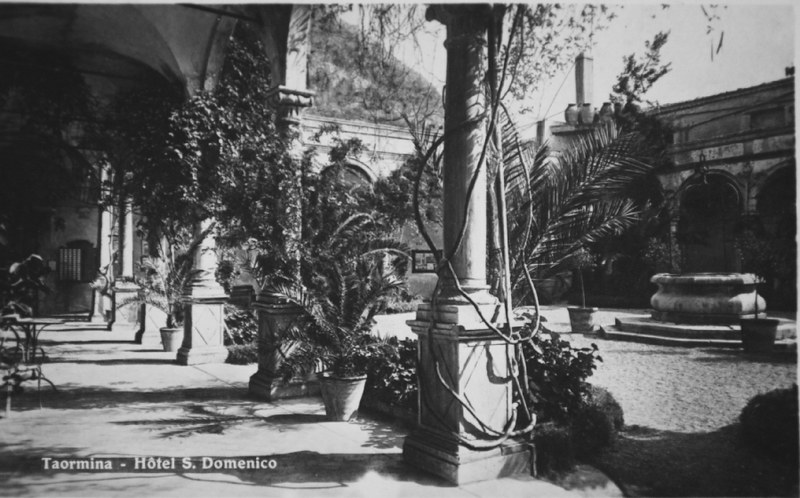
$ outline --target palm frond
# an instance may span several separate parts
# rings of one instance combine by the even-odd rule
[[[509,119],[504,125],[504,167],[507,183],[507,198],[509,231],[515,243],[516,256],[512,263],[512,282],[522,283],[522,265],[526,266],[539,278],[563,269],[566,262],[579,248],[613,234],[618,234],[633,225],[638,219],[638,208],[624,196],[632,181],[642,178],[653,167],[637,158],[638,137],[633,133],[620,134],[615,127],[601,127],[577,139],[568,150],[552,153],[545,144],[537,150],[522,144]]]

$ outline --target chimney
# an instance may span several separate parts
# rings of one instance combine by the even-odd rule
[[[541,120],[537,121],[536,132],[536,143],[538,147],[541,147],[544,142],[548,140],[550,134],[549,125],[546,119]]]
[[[576,81],[576,97],[579,109],[583,103],[593,103],[593,59],[582,52],[576,59],[575,73]]]

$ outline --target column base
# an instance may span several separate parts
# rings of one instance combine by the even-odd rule
[[[160,328],[166,327],[167,315],[159,309],[149,305],[143,305],[141,312],[141,324],[140,328],[136,334],[134,341],[137,344],[144,346],[148,349],[161,349],[162,345],[161,341]]]
[[[191,365],[211,363],[224,363],[228,355],[228,350],[222,346],[214,347],[200,347],[186,348],[182,347],[177,351],[176,362],[181,365]]]
[[[193,294],[184,301],[184,336],[182,345],[176,356],[177,363],[181,365],[191,365],[207,363],[224,363],[229,353],[224,346],[224,303],[227,298],[224,294],[212,296],[197,297]]]
[[[320,387],[314,373],[304,378],[293,378],[288,381],[282,379],[271,375],[267,372],[260,370],[250,377],[249,384],[249,392],[251,396],[267,401],[271,401],[279,399],[320,396]]]
[[[456,485],[495,479],[516,474],[535,474],[535,448],[532,443],[511,438],[497,448],[481,451],[472,450],[460,445],[453,439],[435,431],[423,428],[419,428],[406,438],[403,447],[403,459],[406,464],[440,477]]]
[[[114,324],[117,329],[131,330],[133,333],[138,332],[140,325],[140,315],[139,311],[141,306],[140,302],[136,300],[140,289],[135,283],[126,281],[120,281],[115,283],[114,292],[115,297],[114,304],[116,307],[114,315],[115,317]],[[126,302],[128,304],[119,304]]]

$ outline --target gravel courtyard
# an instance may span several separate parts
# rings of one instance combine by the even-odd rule
[[[797,358],[795,353],[780,353],[764,356],[747,355],[737,349],[688,348],[660,346],[607,340],[568,333],[562,336],[576,346],[588,346],[592,343],[597,344],[602,361],[589,381],[610,390],[623,407],[626,425],[639,425],[656,429],[683,432],[703,432],[712,431],[735,422],[748,400],[757,394],[778,388],[791,387],[797,380]],[[552,330],[563,331],[570,329],[565,308],[548,307],[543,311]],[[601,323],[612,323],[615,317],[631,312],[609,310],[601,312]]]

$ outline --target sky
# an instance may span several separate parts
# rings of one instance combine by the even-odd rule
[[[646,40],[651,40],[658,31],[670,31],[669,40],[662,50],[662,62],[672,62],[672,70],[654,85],[645,96],[648,100],[664,104],[683,101],[751,86],[785,77],[785,68],[794,65],[796,49],[795,28],[798,12],[789,1],[758,4],[740,1],[720,4],[716,11],[719,17],[711,34],[707,33],[707,21],[698,3],[676,3],[663,10],[660,3],[639,1],[615,6],[618,17],[611,21],[607,29],[596,33],[592,54],[594,61],[594,92],[597,109],[607,100],[616,76],[623,68],[623,56],[633,53],[643,54]],[[444,31],[438,23],[428,23],[431,34],[423,38],[421,50],[408,46],[406,59],[424,75],[439,85],[443,85],[446,63],[446,52],[443,45]],[[533,103],[542,110],[537,114],[527,116],[526,121],[534,121],[546,116],[563,121],[563,111],[569,103],[575,102],[575,82],[574,71],[554,76],[534,99]],[[722,49],[711,58],[712,42],[715,49],[722,31],[724,35]]]

